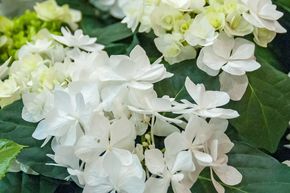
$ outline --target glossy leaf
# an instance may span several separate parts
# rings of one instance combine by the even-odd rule
[[[12,141],[4,139],[0,139],[0,180],[4,177],[11,163],[11,161],[13,161],[20,152],[23,147],[23,146],[16,143]]]
[[[8,173],[6,177],[1,181],[0,182],[0,193],[54,193],[57,189],[58,186],[62,183],[66,183],[66,182],[49,178],[43,176],[39,176],[29,175],[20,172],[18,173]],[[62,192],[65,193],[70,193],[68,192]]]
[[[240,117],[231,121],[231,124],[237,129],[239,133],[253,144],[260,148],[263,148],[271,152],[275,152],[281,138],[284,134],[288,125],[290,118],[290,79],[286,74],[277,70],[268,63],[273,61],[274,56],[267,52],[266,53],[257,55],[257,59],[263,65],[260,69],[252,73],[248,74],[249,80],[249,85],[246,93],[240,102],[234,102],[229,106],[240,113]]]

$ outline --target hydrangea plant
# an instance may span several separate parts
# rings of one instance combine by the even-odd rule
[[[289,36],[280,34],[289,28],[288,8],[287,1],[253,0],[179,0],[124,0],[96,1],[59,0],[60,6],[50,0],[35,6],[37,16],[43,20],[60,20],[67,24],[56,33],[43,29],[39,31],[18,50],[13,61],[7,60],[0,68],[0,139],[0,159],[1,171],[0,192],[72,193],[190,193],[194,192],[213,193],[234,193],[241,192],[252,193],[289,192],[290,173],[289,160],[281,163],[274,158],[281,159],[278,146],[286,131],[290,118],[290,80],[284,66],[288,43],[279,38],[289,40]],[[75,10],[69,11],[67,4],[82,11],[83,17],[78,30],[70,20],[80,17]],[[97,11],[90,3],[102,10]],[[109,17],[105,10],[114,17]]]

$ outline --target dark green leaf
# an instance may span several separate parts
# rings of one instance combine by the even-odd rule
[[[46,163],[52,163],[52,160],[45,155],[53,153],[48,143],[44,148],[40,148],[42,141],[39,141],[32,138],[32,134],[36,128],[35,124],[29,123],[21,119],[22,105],[23,107],[21,100],[13,104],[6,107],[0,110],[0,138],[12,140],[19,144],[27,146],[17,157],[17,160],[26,165],[30,166],[34,170],[39,173],[45,176],[52,177],[58,179],[63,179],[68,176],[65,168],[50,166],[46,165]]]
[[[0,180],[4,177],[6,172],[10,165],[11,161],[15,159],[16,157],[20,152],[23,147],[23,146],[20,145],[12,141],[4,139],[0,139]]]
[[[127,28],[128,27],[124,24],[117,22],[119,23],[112,24],[108,26],[104,27],[97,27],[90,25],[83,25],[83,27],[84,33],[89,35],[93,37],[97,37],[99,43],[106,45],[110,43],[125,39],[132,36],[133,34],[131,30]],[[97,21],[96,24],[97,26]]]
[[[231,121],[231,124],[237,129],[240,134],[258,147],[263,148],[271,152],[275,152],[281,138],[285,132],[290,118],[290,80],[287,75],[277,70],[268,63],[274,60],[273,59],[271,53],[267,52],[267,54],[258,54],[257,59],[263,65],[260,69],[252,73],[248,74],[249,80],[249,85],[246,93],[242,100],[238,102],[234,102],[229,106],[240,113],[240,117]]]
[[[0,193],[54,193],[59,185],[62,183],[66,183],[66,182],[58,180],[56,180],[42,176],[38,176],[28,175],[20,172],[18,173],[8,173],[6,177],[1,181],[0,182]],[[62,192],[65,193],[67,192]]]
[[[279,6],[286,10],[286,11],[290,12],[290,1],[288,0],[273,0],[273,4],[274,3]]]

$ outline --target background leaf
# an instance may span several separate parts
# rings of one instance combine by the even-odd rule
[[[275,57],[267,50],[261,50],[256,54],[258,61],[263,65],[260,69],[252,73],[248,73],[249,81],[249,85],[246,93],[242,100],[237,102],[232,102],[229,107],[237,110],[240,114],[239,118],[231,120],[231,124],[238,130],[239,134],[246,138],[250,142],[260,148],[263,148],[273,153],[277,148],[280,140],[286,131],[290,117],[290,80],[287,75],[277,70],[268,63],[271,62],[276,62]]]
[[[28,175],[24,173],[20,172],[18,173],[8,173],[6,177],[1,181],[0,182],[0,193],[55,193],[60,184],[69,184],[69,182],[66,182],[58,180],[53,180],[55,179],[45,177],[40,175],[41,176]],[[69,192],[62,192],[65,193],[71,193]]]
[[[17,157],[18,161],[26,165],[31,167],[31,169],[43,175],[48,177],[52,177],[58,179],[62,179],[67,178],[68,174],[65,168],[46,165],[46,163],[52,163],[53,161],[45,155],[53,153],[48,143],[44,148],[40,148],[42,141],[35,140],[32,136],[32,134],[36,128],[36,124],[29,123],[25,121],[21,118],[21,114],[23,105],[21,101],[18,101],[0,110],[0,138],[12,140],[19,144],[27,146]]]
[[[23,147],[23,146],[20,145],[12,141],[4,139],[0,139],[0,180],[4,177],[9,167],[12,160],[14,160],[19,153]]]
[[[86,25],[83,25],[83,27],[84,33],[94,37],[97,37],[99,43],[106,45],[107,45],[110,43],[125,39],[132,36],[133,34],[131,30],[127,28],[128,27],[124,24],[118,22],[107,26],[105,27],[95,27],[91,25],[90,26]]]

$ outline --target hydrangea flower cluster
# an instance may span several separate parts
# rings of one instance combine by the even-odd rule
[[[62,25],[69,25],[74,30],[77,26],[76,22],[79,22],[81,19],[81,12],[71,9],[66,5],[62,7],[58,6],[54,0],[50,0],[41,3],[37,3],[34,7],[35,11],[31,11],[27,10],[24,14],[11,20],[3,16],[0,17],[0,61],[6,61],[10,56],[15,57],[17,52],[23,45],[32,40],[32,37],[38,33],[38,31],[44,28],[48,29],[51,33],[58,34],[60,30]]]
[[[68,29],[62,28],[62,35],[60,36],[41,31],[32,42],[28,43],[21,48],[18,54],[19,59],[13,62],[9,70],[9,78],[2,82],[1,88],[6,84],[7,89],[2,89],[0,93],[1,102],[22,97],[24,105],[22,115],[24,120],[39,124],[32,136],[36,139],[44,140],[43,147],[51,140],[51,144],[54,154],[48,156],[56,163],[49,163],[58,166],[66,167],[70,176],[79,186],[84,187],[84,193],[109,193],[113,192],[124,193],[166,193],[170,185],[175,193],[189,192],[200,174],[205,168],[209,168],[211,172],[211,178],[214,186],[219,193],[225,192],[222,183],[232,186],[241,183],[242,175],[233,167],[228,165],[227,153],[231,151],[234,145],[225,133],[228,126],[228,120],[240,116],[235,110],[221,108],[230,101],[230,97],[227,93],[220,91],[208,91],[203,84],[195,84],[187,77],[185,83],[186,90],[192,99],[178,101],[167,96],[159,97],[154,89],[153,84],[173,76],[165,68],[160,59],[151,64],[146,53],[140,46],[136,46],[129,55],[114,55],[110,56],[103,50],[103,46],[96,43],[96,39],[85,35],[80,29],[72,34]]]
[[[162,53],[167,61],[172,64],[185,60],[195,58],[196,54],[196,48],[209,46],[213,44],[221,32],[226,33],[229,37],[238,36],[244,36],[253,33],[255,42],[261,46],[265,46],[274,39],[276,33],[284,33],[287,31],[276,21],[284,14],[276,10],[276,6],[272,4],[271,0],[211,0],[207,1],[203,0],[184,0],[180,1],[168,0],[155,0],[151,1],[141,0],[120,0],[120,4],[125,15],[123,22],[127,24],[134,32],[139,25],[138,32],[149,32],[151,29],[158,36],[155,41],[156,46]]]
[[[277,6],[272,4],[271,0],[184,0],[180,1],[170,0],[154,0],[150,1],[142,0],[119,0],[119,3],[126,17],[121,21],[134,31],[147,32],[153,30],[156,36],[154,41],[158,49],[163,55],[166,61],[171,64],[178,63],[182,61],[197,58],[197,67],[211,76],[215,76],[219,75],[221,89],[229,94],[232,100],[240,100],[246,91],[248,84],[248,79],[245,72],[251,72],[256,70],[261,66],[254,60],[255,44],[241,37],[253,34],[255,43],[265,48],[275,37],[277,33],[285,33],[286,29],[281,26],[277,20],[283,16],[282,12],[276,10]],[[201,48],[198,57],[197,56],[197,49]]]
[[[64,54],[65,50],[64,46],[54,41],[53,36],[58,40],[58,36],[52,35],[48,30],[44,29],[34,36],[32,41],[21,47],[17,53],[17,58],[8,68],[9,60],[7,61],[0,68],[0,106],[3,107],[21,98],[22,94],[26,92],[31,92],[36,93],[45,90],[51,90],[57,85],[64,85],[72,78],[64,65],[67,59]],[[84,36],[80,30],[75,31],[75,36],[71,35],[68,29],[62,28],[62,32],[66,38],[64,41],[68,45],[73,47],[75,44],[83,46],[81,48],[90,50],[95,49],[100,50],[104,47],[98,44],[94,44],[95,39],[91,39],[87,36]],[[62,41],[62,35],[59,40]]]

